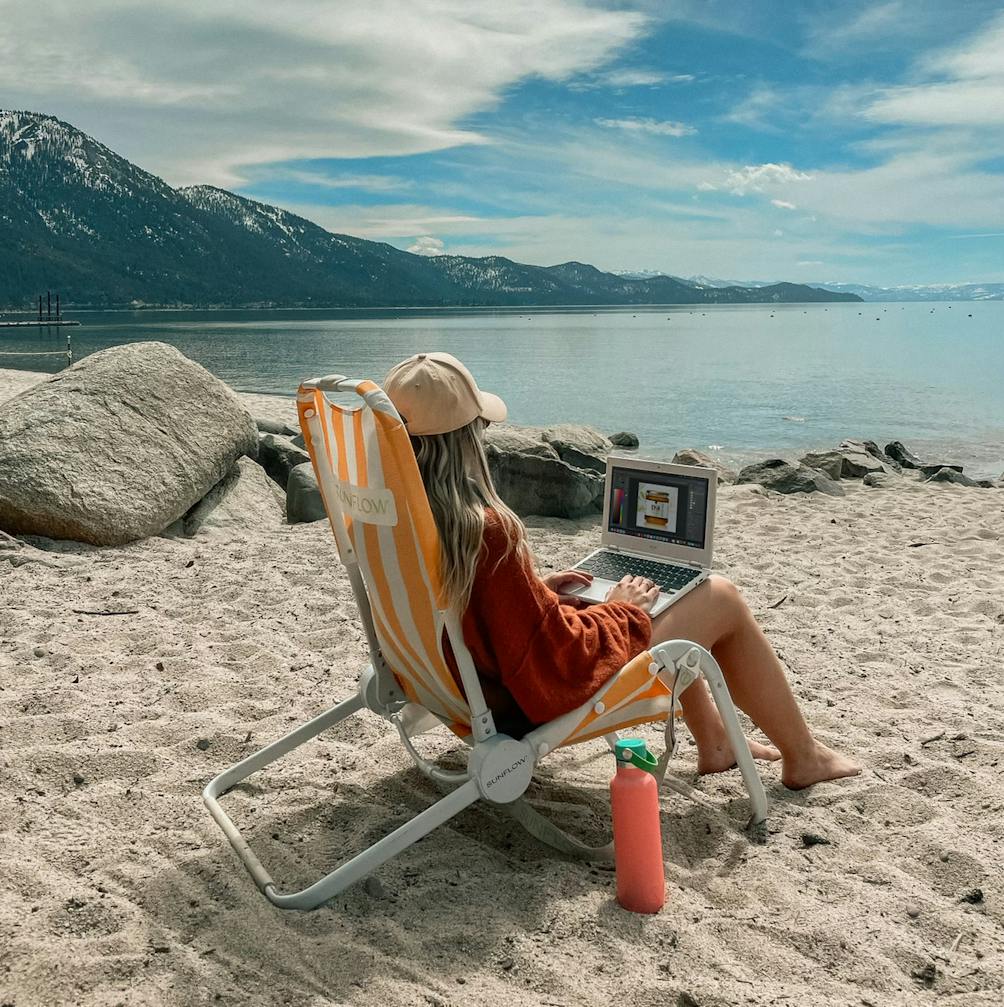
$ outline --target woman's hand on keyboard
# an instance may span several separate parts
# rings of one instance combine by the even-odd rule
[[[628,602],[635,605],[647,612],[651,610],[660,593],[659,587],[651,580],[643,577],[625,576],[609,590],[604,601]]]

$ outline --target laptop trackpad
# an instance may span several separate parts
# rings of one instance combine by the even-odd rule
[[[595,578],[589,585],[570,585],[561,589],[559,595],[563,597],[573,597],[593,603],[602,603],[610,589],[615,586],[614,582],[601,578]]]

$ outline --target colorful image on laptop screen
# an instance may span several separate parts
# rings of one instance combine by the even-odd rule
[[[684,475],[623,468],[614,465],[611,476],[607,530],[621,535],[704,549],[705,545],[709,490],[709,477]]]
[[[671,533],[677,530],[677,512],[679,493],[679,487],[659,485],[640,481],[638,488],[635,523],[637,527]]]

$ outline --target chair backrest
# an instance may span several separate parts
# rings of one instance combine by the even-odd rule
[[[382,658],[409,699],[462,730],[469,731],[473,713],[484,711],[484,699],[455,615],[447,606],[440,571],[440,545],[437,531],[407,431],[389,398],[375,383],[332,376],[301,384],[297,398],[300,422],[342,562],[346,564],[372,647],[375,638]],[[445,661],[442,642],[446,627],[467,695],[466,699]],[[329,400],[324,391],[355,391],[362,401],[349,407]],[[352,575],[356,566],[362,577],[362,586]]]

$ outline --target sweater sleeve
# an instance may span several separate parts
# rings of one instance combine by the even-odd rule
[[[652,626],[649,614],[634,604],[611,602],[582,607],[565,603],[538,578],[528,564],[515,555],[504,556],[505,539],[498,541],[501,528],[486,528],[487,559],[490,570],[490,590],[477,593],[494,601],[492,615],[480,619],[483,628],[490,631],[502,682],[530,720],[536,724],[544,723],[581,705],[634,656],[650,644]]]

